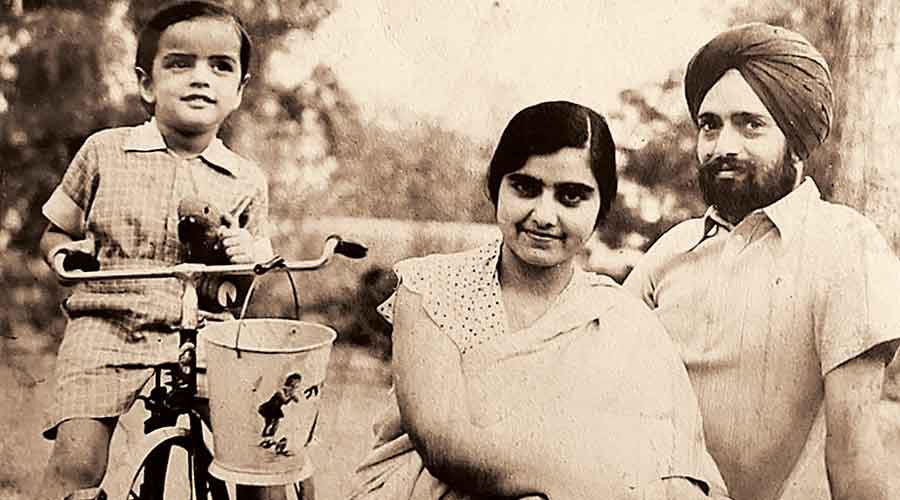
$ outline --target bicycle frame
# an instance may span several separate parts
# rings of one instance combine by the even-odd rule
[[[51,255],[51,267],[60,279],[72,282],[100,281],[130,279],[153,279],[176,278],[183,284],[181,321],[178,327],[180,352],[178,362],[168,363],[154,367],[154,387],[149,396],[140,396],[150,414],[144,425],[144,433],[148,434],[156,430],[176,425],[178,417],[183,414],[188,414],[192,461],[189,465],[194,473],[194,494],[197,499],[206,498],[205,485],[210,482],[207,470],[209,463],[198,463],[205,446],[202,420],[195,408],[197,397],[197,371],[195,350],[198,329],[201,325],[201,312],[198,305],[197,285],[201,277],[215,275],[242,276],[256,276],[271,272],[313,271],[325,267],[335,254],[356,259],[364,257],[367,251],[366,246],[331,235],[325,241],[322,254],[316,259],[297,261],[287,261],[277,256],[263,263],[247,264],[209,265],[193,263],[184,263],[166,267],[147,269],[125,269],[90,271],[67,271],[64,266],[67,254],[60,251]],[[145,475],[149,470],[151,484],[164,479],[168,461],[167,450],[154,450],[166,452],[165,455],[147,458],[152,467],[145,469]],[[163,370],[167,370],[172,377],[169,387],[162,380]],[[148,492],[148,497],[155,498],[154,493]]]

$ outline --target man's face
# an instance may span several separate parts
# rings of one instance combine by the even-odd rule
[[[785,136],[765,106],[740,73],[736,70],[729,70],[707,93],[699,109],[697,153],[700,162],[699,181],[706,203],[715,206],[724,217],[734,224],[752,211],[770,205],[789,193],[797,184],[798,172],[789,153]]]

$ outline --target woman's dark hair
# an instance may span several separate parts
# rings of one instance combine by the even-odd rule
[[[551,101],[537,104],[521,110],[512,118],[502,134],[490,163],[487,180],[488,195],[496,208],[502,177],[522,168],[530,157],[552,154],[566,147],[587,149],[589,153],[589,166],[598,184],[601,203],[595,226],[608,214],[617,191],[617,175],[615,161],[615,145],[605,119],[598,113],[587,107],[567,101]]]
[[[222,6],[213,3],[202,1],[186,1],[171,4],[162,8],[153,15],[140,32],[139,36],[135,66],[145,72],[148,76],[152,75],[152,66],[158,50],[159,41],[164,31],[173,24],[197,18],[207,17],[228,19],[234,23],[241,40],[240,54],[241,74],[242,79],[247,75],[251,59],[252,43],[248,33],[241,19],[234,13]]]

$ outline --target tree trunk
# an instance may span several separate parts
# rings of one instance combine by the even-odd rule
[[[895,0],[859,0],[854,2],[835,0],[840,25],[835,68],[835,92],[840,104],[836,112],[841,129],[840,151],[842,166],[834,175],[834,200],[857,208],[877,225],[897,253],[900,248],[900,138],[900,50],[900,3]],[[883,443],[893,463],[900,464],[900,351],[886,371],[880,426]],[[892,476],[900,475],[900,465],[896,465]]]
[[[900,248],[900,138],[900,113],[897,106],[900,95],[900,50],[896,47],[900,39],[900,3],[895,0],[860,0],[851,2],[838,0],[835,4],[840,22],[840,36],[834,63],[835,94],[839,102],[836,112],[837,122],[841,129],[840,153],[842,166],[834,175],[833,199],[858,209],[876,224],[897,252]]]

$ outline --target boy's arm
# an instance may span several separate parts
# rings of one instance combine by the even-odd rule
[[[50,221],[41,238],[40,251],[45,261],[50,265],[54,252],[65,249],[68,254],[78,253],[89,257],[89,267],[94,268],[95,261],[93,241],[85,240],[85,228],[86,212],[89,208],[99,184],[98,159],[96,144],[92,137],[88,138],[77,152],[67,168],[59,184],[42,207],[42,214]]]
[[[78,269],[86,271],[95,271],[99,269],[99,263],[95,255],[95,243],[93,239],[84,239],[76,240],[69,234],[51,222],[45,230],[40,241],[40,250],[46,263],[52,267],[55,256],[62,253],[66,257],[63,263],[63,268],[67,270]],[[63,285],[68,285],[68,282],[63,281]]]
[[[51,252],[61,246],[73,242],[74,238],[52,223],[49,223],[45,229],[40,241],[40,251],[46,263],[51,266]]]

